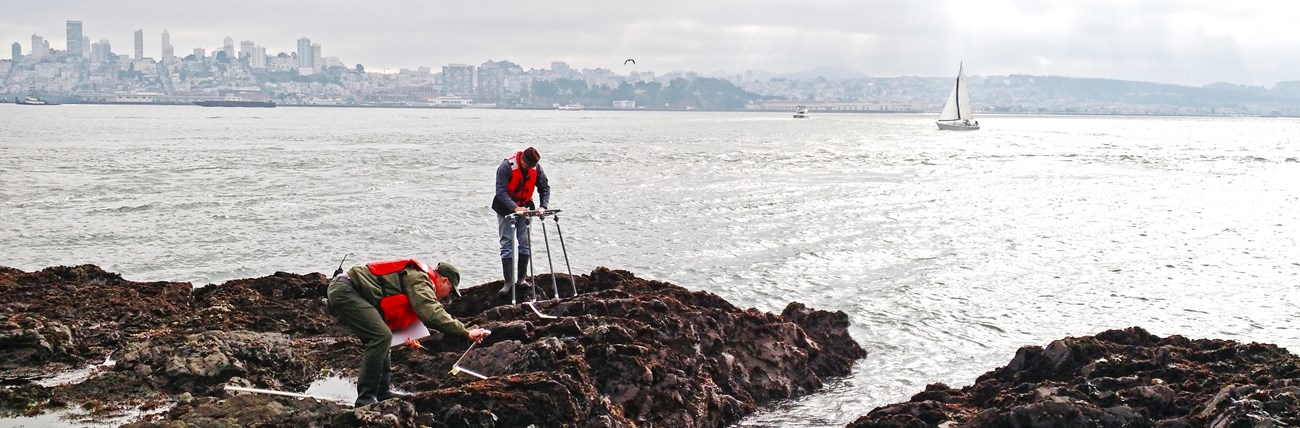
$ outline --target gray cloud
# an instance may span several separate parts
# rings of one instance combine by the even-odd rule
[[[305,36],[322,45],[323,54],[378,70],[511,59],[527,68],[542,68],[559,59],[577,67],[665,72],[761,69],[785,73],[825,66],[849,67],[876,76],[920,75],[947,76],[964,60],[971,75],[1040,74],[1137,80],[1199,85],[1219,81],[1266,86],[1281,80],[1300,80],[1300,34],[1291,31],[1287,18],[1300,12],[1300,5],[1278,2],[1214,2],[1205,0],[1085,1],[990,0],[844,1],[791,2],[714,0],[617,3],[582,0],[559,3],[528,1],[448,2],[407,0],[363,3],[337,0],[184,2],[153,0],[127,2],[22,0],[0,5],[0,41],[19,41],[27,50],[31,34],[39,34],[62,48],[65,19],[80,19],[91,40],[109,39],[117,52],[130,52],[134,29],[146,29],[146,54],[157,57],[160,31],[168,29],[178,53],[187,53],[195,47],[219,48],[224,37],[257,42],[272,53],[293,51],[297,38]],[[621,65],[629,57],[638,59],[636,67]]]

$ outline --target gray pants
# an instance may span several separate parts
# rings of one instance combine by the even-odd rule
[[[527,256],[531,255],[531,243],[527,227],[532,219],[524,217],[507,218],[507,216],[497,215],[498,219],[500,247],[502,259],[511,259],[514,255],[514,244],[517,239],[518,254],[522,256]]]

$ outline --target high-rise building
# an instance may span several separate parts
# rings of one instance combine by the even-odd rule
[[[49,54],[49,43],[43,39],[43,37],[34,34],[32,37],[31,57],[38,60]]]
[[[262,69],[266,68],[266,55],[265,48],[258,46],[254,46],[250,54],[249,63],[250,67],[257,69]]]
[[[241,41],[240,46],[239,54],[238,58],[247,61],[252,55],[255,47],[255,43],[251,41]]]
[[[109,62],[113,55],[111,51],[111,47],[107,39],[102,39],[92,45],[92,51],[90,58],[92,62],[101,62],[99,63]]]
[[[174,61],[174,49],[170,42],[170,37],[169,33],[165,28],[161,35],[161,57],[164,63],[170,63]]]
[[[297,40],[298,68],[312,68],[313,66],[312,60],[314,57],[313,47],[310,39],[304,37]]]
[[[82,41],[83,53],[83,57],[89,57],[90,53],[90,49],[91,45],[89,37],[83,36]]]
[[[234,40],[230,37],[225,37],[223,41],[223,52],[225,52],[227,58],[233,62],[236,58],[236,53],[234,47]]]
[[[12,61],[16,63],[21,57],[21,44],[18,42],[13,42],[11,51],[12,57]]]
[[[473,87],[474,66],[462,64],[450,64],[443,67],[443,92],[447,95],[469,97],[473,95],[474,85]]]
[[[567,63],[560,61],[556,61],[551,63],[551,68],[554,73],[562,77],[566,77],[571,76],[572,70]]]
[[[144,34],[142,29],[137,29],[134,34],[134,59],[139,60],[143,58],[144,46]]]
[[[317,43],[313,43],[311,47],[311,67],[315,70],[319,70],[324,68],[324,64],[321,51],[321,45]]]
[[[81,21],[76,21],[70,20],[66,22],[66,34],[67,38],[66,43],[67,55],[70,57],[83,57],[85,47],[83,44],[83,30]]]
[[[201,47],[196,47],[193,51],[193,55],[195,59],[201,61],[205,61],[206,53],[205,49]]]
[[[477,75],[476,100],[480,102],[493,103],[500,101],[502,92],[503,78],[501,70],[497,63],[493,61],[488,61],[478,66]]]

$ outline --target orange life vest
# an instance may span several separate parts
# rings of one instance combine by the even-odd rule
[[[511,178],[507,189],[511,198],[516,205],[531,207],[531,201],[533,197],[537,176],[535,169],[531,170],[525,168],[522,158],[523,151],[516,153],[513,159],[507,157],[506,161],[512,161]]]
[[[380,302],[380,307],[385,322],[392,332],[405,328],[418,319],[407,295],[403,293],[382,298]],[[429,268],[427,264],[415,259],[399,259],[373,262],[366,264],[369,271],[372,275],[380,276],[398,272],[413,264],[429,277],[431,284],[436,284],[434,270]]]

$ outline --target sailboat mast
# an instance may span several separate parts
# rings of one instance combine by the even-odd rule
[[[959,73],[956,79],[954,88],[954,92],[956,96],[957,104],[956,108],[957,114],[957,120],[962,120],[961,107],[961,80],[963,68],[963,63],[959,63]]]

